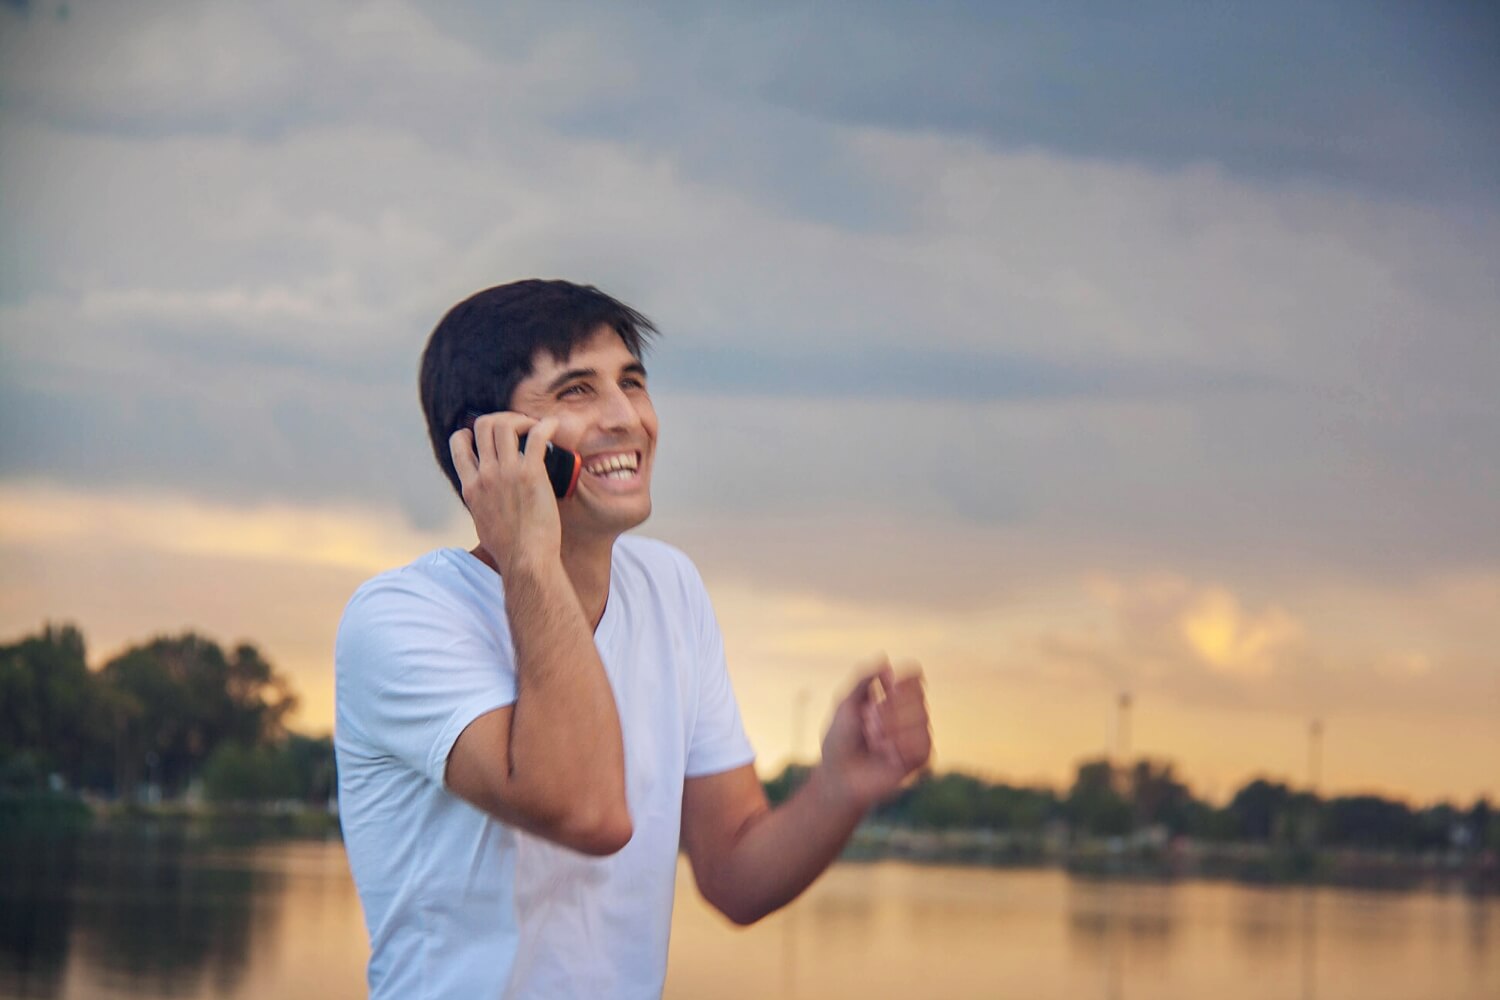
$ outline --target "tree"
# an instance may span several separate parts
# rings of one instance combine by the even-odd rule
[[[1051,789],[1044,789],[1008,786],[1004,784],[984,787],[980,793],[976,807],[976,821],[979,826],[994,829],[1005,829],[1029,832],[1039,832],[1047,822],[1058,814],[1059,806],[1056,794]]]
[[[1175,833],[1185,832],[1189,823],[1189,807],[1193,800],[1187,787],[1176,780],[1173,765],[1169,762],[1156,763],[1143,759],[1137,761],[1132,772],[1130,788],[1134,804],[1136,821],[1143,825],[1162,824]]]
[[[1325,806],[1326,843],[1368,847],[1411,847],[1417,841],[1417,823],[1411,810],[1406,804],[1368,795],[1330,799]]]
[[[131,648],[105,664],[99,675],[115,697],[120,790],[129,791],[145,773],[168,794],[180,792],[214,751],[228,741],[250,748],[270,744],[284,736],[284,719],[296,702],[285,679],[249,644],[241,644],[228,657],[217,644],[190,632],[174,638],[162,637]]]
[[[301,798],[302,792],[293,763],[283,747],[263,746],[253,747],[234,741],[224,741],[213,751],[201,769],[205,797],[214,802],[254,803]]]
[[[914,825],[937,829],[970,828],[976,826],[976,810],[982,785],[977,779],[957,772],[938,776],[932,776],[918,783],[907,805],[907,817]]]
[[[1474,846],[1481,848],[1488,847],[1492,849],[1500,846],[1500,824],[1494,821],[1492,808],[1487,798],[1481,797],[1475,801],[1467,816],[1467,821],[1471,829]]]
[[[289,770],[293,776],[294,795],[310,803],[323,805],[336,795],[337,784],[336,761],[331,737],[312,738],[291,733],[282,746],[281,751],[287,758]]]
[[[76,626],[47,624],[41,633],[0,648],[0,758],[16,782],[43,783],[55,772],[72,786],[102,787],[108,784],[108,699],[101,697],[86,664],[84,638]]]
[[[1228,807],[1240,837],[1251,840],[1268,840],[1281,831],[1282,818],[1291,797],[1290,789],[1284,784],[1271,782],[1262,778],[1257,778],[1245,785],[1235,794]]]
[[[1132,820],[1132,807],[1116,789],[1114,769],[1107,759],[1080,762],[1076,775],[1065,804],[1065,813],[1076,829],[1097,835],[1108,836],[1120,835],[1129,832]]]

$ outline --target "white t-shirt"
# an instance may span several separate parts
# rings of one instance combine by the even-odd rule
[[[443,786],[447,756],[459,734],[478,716],[517,700],[514,655],[499,576],[467,551],[445,548],[370,580],[355,593],[344,613],[336,644],[336,743],[341,824],[372,944],[368,974],[371,998],[588,997],[659,997],[664,981],[679,840],[683,778],[726,771],[754,760],[727,674],[720,632],[699,574],[684,554],[661,542],[623,535],[614,546],[608,601],[594,638],[615,697],[623,732],[627,799],[635,833],[625,849],[605,858],[587,857],[506,825],[456,797]]]

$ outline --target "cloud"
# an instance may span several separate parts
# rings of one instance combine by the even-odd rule
[[[669,330],[652,367],[696,471],[665,484],[700,513],[875,508],[892,517],[1030,520],[1036,531],[1121,537],[1186,558],[1205,552],[1405,567],[1415,560],[1489,559],[1500,546],[1480,514],[1500,482],[1491,381],[1500,364],[1487,319],[1500,304],[1484,269],[1495,239],[1448,224],[1438,212],[1325,191],[1267,192],[1203,169],[1165,175],[1038,154],[1002,155],[962,142],[859,131],[840,137],[910,221],[901,235],[851,231],[785,214],[737,190],[696,185],[655,155],[533,128],[526,154],[496,147],[442,151],[390,128],[338,127],[261,143],[206,135],[157,140],[69,134],[24,125],[0,203],[16,214],[0,244],[6,259],[27,259],[3,305],[7,436],[0,468],[75,483],[161,483],[205,499],[340,502],[398,495],[418,525],[437,525],[453,508],[432,468],[412,389],[420,342],[449,302],[500,277],[530,273],[587,275],[648,310]]]
[[[108,5],[38,5],[4,11],[4,81],[9,106],[88,126],[132,120],[198,120],[208,116],[232,116],[291,96],[292,59],[266,19],[231,4],[152,6],[132,10]]]
[[[469,122],[486,132],[512,115],[557,114],[630,82],[631,71],[604,38],[559,22],[540,28],[498,61],[461,36],[441,28],[421,6],[395,0],[304,5],[281,1],[247,8],[231,3],[160,2],[126,8],[105,4],[45,4],[32,10],[6,11],[0,77],[12,114],[69,128],[157,138],[190,134],[232,134],[265,139],[340,122],[397,126],[435,139],[460,140]]]
[[[1184,365],[1137,363],[1102,358],[1067,363],[1020,354],[951,351],[939,346],[877,346],[861,351],[810,348],[777,350],[755,345],[668,346],[654,370],[697,392],[736,396],[853,399],[941,400],[964,404],[1017,400],[1197,397],[1215,393],[1266,390],[1266,383],[1231,371],[1196,370]]]
[[[741,27],[752,39],[759,89],[771,102],[840,123],[973,136],[1004,150],[1041,146],[1075,156],[1169,168],[1214,161],[1239,175],[1280,181],[1313,177],[1389,191],[1474,195],[1491,190],[1500,171],[1500,141],[1476,125],[1486,114],[1481,94],[1494,91],[1500,68],[1493,56],[1500,24],[1490,11],[1449,9],[1420,19],[1356,4],[1262,4],[1252,22],[1217,10],[1146,4],[1107,18],[1041,5],[994,7],[961,3],[919,10],[888,7],[877,17],[827,9],[744,17]],[[819,43],[837,34],[837,49]]]
[[[1304,626],[1282,608],[1273,606],[1256,612],[1243,609],[1237,596],[1222,586],[1194,587],[1183,579],[1168,577],[1149,580],[1128,589],[1111,580],[1100,581],[1101,594],[1120,620],[1126,643],[1191,662],[1208,670],[1239,677],[1265,677],[1275,669],[1276,658],[1304,636]]]
[[[0,545],[70,548],[132,548],[179,554],[358,571],[370,575],[409,561],[429,550],[463,536],[462,525],[445,533],[419,533],[403,529],[393,518],[362,508],[295,508],[270,504],[253,507],[212,507],[160,495],[119,493],[103,497],[64,491],[46,485],[0,485]]]
[[[1299,716],[1485,718],[1492,713],[1500,692],[1487,652],[1466,641],[1460,622],[1468,615],[1466,589],[1494,587],[1500,578],[1444,578],[1385,590],[1379,601],[1421,609],[1407,614],[1403,628],[1350,632],[1338,618],[1319,610],[1317,594],[1289,588],[1282,602],[1253,608],[1228,586],[1167,573],[1140,577],[1094,576],[1089,588],[1107,613],[1092,634],[1074,627],[1064,632],[1036,632],[1025,643],[1036,658],[1031,669],[1055,676],[1073,676],[1086,685],[1095,681],[1183,704],[1217,708],[1244,707]]]

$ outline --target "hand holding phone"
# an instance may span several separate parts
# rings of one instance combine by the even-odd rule
[[[560,500],[571,496],[575,490],[582,468],[581,457],[576,453],[556,445],[549,441],[546,445],[544,464],[555,496]],[[469,410],[466,427],[472,432],[474,427],[474,422],[481,414],[475,411]],[[526,449],[527,434],[520,434],[518,441],[519,450],[524,453]]]

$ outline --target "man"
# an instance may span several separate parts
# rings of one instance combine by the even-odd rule
[[[884,663],[839,704],[823,744],[823,761],[793,798],[772,811],[764,798],[727,674],[719,630],[699,576],[687,558],[667,545],[624,533],[647,520],[658,426],[641,361],[650,321],[596,289],[558,281],[522,281],[480,292],[451,309],[432,333],[422,361],[421,396],[435,455],[472,515],[479,542],[473,550],[443,549],[369,581],[350,599],[336,647],[336,738],[343,832],[371,938],[370,987],[372,997],[658,997],[663,987],[677,854],[683,848],[704,898],[736,923],[749,924],[790,901],[833,861],[864,814],[926,762],[931,749],[927,711],[919,676],[897,679]],[[573,495],[557,500],[542,461],[548,441],[581,455],[583,470]]]

